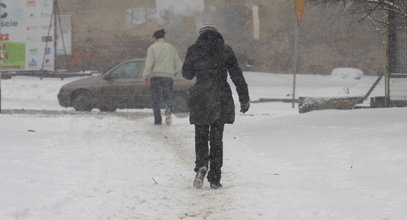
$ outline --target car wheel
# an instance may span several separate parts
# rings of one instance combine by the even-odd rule
[[[94,104],[94,100],[93,96],[90,92],[84,91],[80,91],[74,98],[72,102],[72,104],[75,110],[78,111],[91,111],[93,108]]]
[[[180,93],[176,93],[175,97],[175,101],[174,112],[189,112],[188,106],[187,105],[188,99],[188,95],[184,92],[178,92]]]

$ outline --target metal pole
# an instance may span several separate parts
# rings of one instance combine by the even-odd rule
[[[2,103],[1,86],[1,80],[2,76],[1,69],[1,65],[0,67],[0,114],[2,110],[1,110],[2,108],[1,103]],[[2,17],[2,8],[1,3],[2,5],[2,0],[0,0],[0,24],[2,20],[1,15]],[[2,55],[3,46],[0,42],[0,55],[1,57]],[[2,64],[3,61],[2,56],[1,58],[0,63]],[[1,24],[0,27],[0,36],[2,32],[1,31]]]
[[[294,47],[293,66],[293,83],[292,102],[292,108],[295,108],[296,86],[296,75],[298,71],[298,66],[299,52],[298,47],[299,49],[299,24],[297,20],[296,23],[294,33]]]
[[[53,49],[54,55],[54,74],[56,71],[56,58],[57,42],[57,36],[58,38],[57,33],[57,9],[58,5],[57,0],[54,0],[53,6],[54,22],[54,39],[53,37],[54,43],[54,51]]]
[[[2,76],[1,71],[0,69],[0,113],[2,112],[1,108],[2,110],[1,105],[1,95],[2,97],[1,92],[1,74]]]
[[[391,81],[392,73],[398,72],[398,65],[396,51],[397,53],[397,35],[396,30],[397,32],[396,19],[396,13],[392,11],[388,11],[387,14],[388,18],[387,23],[388,21],[387,32],[387,71],[385,89],[385,103],[386,107],[391,107],[391,102],[390,98],[391,88],[390,79]]]
[[[54,11],[55,13],[54,7],[52,10],[52,12],[51,16],[48,30],[47,39],[45,45],[42,62],[41,69],[39,70],[44,71],[44,65],[46,54],[46,50],[48,46],[48,37],[50,36],[51,32],[51,28],[53,24],[53,20],[55,16]],[[53,7],[56,6],[53,3]],[[53,39],[54,41],[56,40],[54,39]]]
[[[2,112],[1,108],[2,110],[1,102],[2,100],[1,95],[2,97],[1,92],[1,80],[2,74],[0,69],[0,114]]]
[[[389,27],[390,23],[389,22],[389,12],[386,12],[385,15],[385,20],[388,24],[385,28],[386,29],[385,40],[385,81],[384,86],[385,100],[385,104],[384,102],[385,107],[388,107],[389,89],[389,78],[390,74],[389,59],[389,34],[390,36],[389,32],[390,28]]]

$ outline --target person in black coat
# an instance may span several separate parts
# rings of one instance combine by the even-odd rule
[[[221,178],[221,168],[223,164],[223,136],[224,124],[232,124],[235,119],[235,106],[231,89],[227,81],[228,72],[236,88],[239,98],[241,112],[244,113],[249,110],[249,95],[247,85],[232,48],[224,43],[224,39],[215,26],[208,25],[200,28],[200,35],[195,43],[189,47],[184,62],[182,72],[183,77],[190,80],[196,77],[196,83],[190,90],[190,97],[188,104],[190,115],[190,124],[195,124],[195,146],[196,158],[194,171],[197,173],[194,180],[193,186],[197,188],[202,188],[204,179],[207,172],[211,188],[218,188],[222,186],[220,182]],[[210,143],[210,150],[208,146],[208,140]],[[210,168],[208,173],[208,163]]]

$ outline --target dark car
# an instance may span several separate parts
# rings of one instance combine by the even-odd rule
[[[143,78],[142,73],[144,64],[144,60],[138,59],[123,62],[115,66],[99,76],[90,77],[71,82],[62,86],[58,95],[59,105],[66,107],[73,107],[78,111],[90,111],[94,108],[98,108],[102,111],[114,111],[123,108],[151,108],[149,87],[143,86]],[[175,93],[175,101],[174,112],[187,112],[187,101],[189,93],[189,88],[193,85],[193,81],[183,79],[180,72],[175,75],[173,88]]]

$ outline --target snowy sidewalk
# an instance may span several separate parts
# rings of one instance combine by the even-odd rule
[[[226,125],[224,147],[223,189],[211,190],[206,181],[203,190],[197,190],[192,187],[194,160],[193,126],[188,125],[188,118],[175,118],[173,126],[153,126],[151,118],[128,118],[105,115],[100,116],[86,115],[43,116],[39,115],[0,115],[0,144],[2,153],[0,157],[0,219],[8,220],[15,219],[80,219],[256,219],[405,219],[407,215],[407,152],[405,148],[407,128],[407,108],[342,111],[319,111],[301,115],[289,110],[289,104],[254,104],[250,115],[238,115],[235,126]]]
[[[193,147],[193,129],[186,122],[186,118],[175,121],[171,129],[165,126],[153,126],[150,118],[131,120],[125,118],[108,116],[65,116],[59,117],[23,115],[4,115],[0,116],[0,135],[2,155],[0,159],[0,171],[1,175],[0,188],[0,219],[132,219],[179,219],[191,217],[200,219],[218,212],[222,217],[233,216],[226,213],[233,212],[233,197],[227,188],[223,191],[212,191],[207,186],[202,190],[198,191],[192,187],[194,154]]]
[[[152,126],[151,110],[121,110],[115,113],[79,113],[58,106],[56,95],[60,86],[68,81],[38,79],[19,77],[3,81],[3,106],[6,110],[0,117],[0,220],[48,220],[185,219],[274,219],[337,220],[350,219],[374,220],[378,219],[407,220],[407,108],[367,109],[343,111],[329,110],[298,114],[298,109],[292,109],[290,103],[253,103],[247,115],[237,114],[235,125],[225,125],[224,145],[223,188],[219,190],[211,190],[206,181],[203,190],[197,190],[192,187],[194,160],[194,128],[188,122],[188,118],[175,117],[172,128]],[[364,77],[360,80],[338,80],[331,77],[301,75],[299,79],[299,94],[340,96],[362,94],[370,87],[373,77]],[[278,74],[246,73],[252,99],[289,97],[292,76]],[[350,94],[344,94],[345,88],[350,88]],[[13,112],[9,109],[26,109]]]

